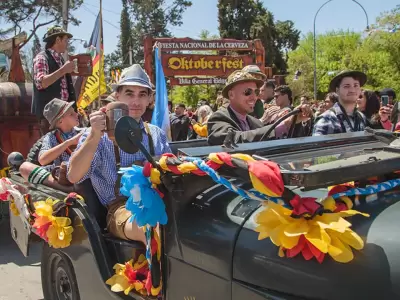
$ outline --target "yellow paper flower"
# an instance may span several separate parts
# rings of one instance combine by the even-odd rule
[[[134,265],[132,260],[131,260],[124,264],[114,264],[115,275],[114,275],[106,281],[106,284],[110,285],[113,292],[124,292],[125,295],[128,295],[130,291],[134,290],[139,293],[143,295],[147,295],[145,284],[148,274],[148,263],[144,255],[140,255],[137,262]],[[153,288],[151,292],[153,293]]]
[[[44,201],[42,201],[34,202],[35,212],[35,214],[39,217],[47,217],[52,220],[55,218],[52,216],[53,212],[53,205],[59,201],[60,200],[54,200],[49,198]]]
[[[350,229],[351,223],[342,218],[360,214],[364,216],[369,216],[354,210],[349,210],[336,213],[326,213],[320,216],[316,216],[312,219],[308,220],[301,218],[295,218],[291,217],[292,211],[276,203],[269,202],[267,208],[258,214],[255,221],[260,225],[255,229],[259,234],[258,240],[269,238],[279,249],[280,256],[284,255],[284,250],[290,250],[294,249],[295,253],[289,251],[288,257],[294,256],[301,252],[305,257],[308,255],[319,257],[319,252],[330,255],[336,261],[344,263],[351,261],[354,257],[351,248],[361,250],[364,246],[363,240],[354,232]],[[305,236],[305,242],[301,249],[296,248],[303,240],[302,236]],[[327,206],[332,204],[327,201]]]
[[[72,240],[72,237],[73,227],[69,225],[71,225],[71,219],[67,217],[55,217],[55,219],[52,224],[49,228],[47,232],[48,242],[49,245],[55,248],[64,248],[69,246]]]

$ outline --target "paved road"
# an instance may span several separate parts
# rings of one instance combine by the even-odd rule
[[[11,237],[8,219],[3,219],[0,223],[0,300],[42,300],[43,296],[41,287],[40,272],[40,266],[41,244],[39,243],[34,244],[31,248],[29,258],[24,258],[16,244]]]

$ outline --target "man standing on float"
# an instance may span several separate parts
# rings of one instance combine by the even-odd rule
[[[38,118],[41,134],[42,135],[46,134],[49,130],[49,124],[43,116],[44,107],[52,100],[56,98],[69,102],[76,102],[76,98],[71,75],[74,69],[74,63],[70,61],[65,62],[62,55],[67,50],[69,40],[73,35],[67,32],[57,25],[49,28],[43,38],[43,41],[46,43],[45,50],[36,55],[33,63],[34,83],[33,88],[32,111]],[[73,106],[76,111],[76,103]]]

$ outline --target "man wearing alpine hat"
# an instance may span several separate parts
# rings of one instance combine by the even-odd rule
[[[118,164],[122,167],[127,167],[133,164],[142,164],[146,159],[142,152],[131,154],[127,153],[118,148],[109,138],[107,134],[103,132],[106,128],[106,114],[101,110],[90,114],[91,129],[84,133],[80,140],[78,145],[71,158],[68,170],[68,180],[73,183],[79,183],[89,178],[100,201],[108,210],[107,219],[107,229],[113,235],[122,239],[141,241],[145,244],[146,242],[143,230],[139,229],[135,222],[127,222],[132,215],[125,207],[126,199],[120,195],[119,190]],[[115,96],[116,101],[127,104],[129,108],[129,115],[138,122],[143,134],[142,142],[147,150],[154,156],[160,155],[171,152],[166,135],[159,127],[143,122],[142,117],[149,103],[152,93],[152,85],[148,76],[140,65],[136,64],[123,71],[119,82],[115,86],[116,91]]]
[[[234,131],[233,143],[238,143],[257,142],[257,141],[283,137],[288,131],[293,121],[293,117],[290,117],[283,122],[268,136],[265,135],[269,130],[270,126],[265,126],[257,119],[247,114],[253,112],[257,96],[259,92],[259,88],[264,84],[263,80],[254,78],[250,73],[239,70],[232,73],[228,78],[225,86],[222,92],[223,97],[229,99],[229,106],[226,108],[221,108],[212,114],[207,123],[208,128],[208,143],[211,145],[222,145],[229,131]],[[299,107],[302,112],[296,119],[298,124],[308,119],[311,115],[311,111],[308,105],[303,105]]]
[[[263,80],[265,84],[266,79],[267,81],[267,76],[263,73],[261,72],[260,68],[256,65],[248,65],[243,68],[242,71],[250,73],[251,75],[257,79]],[[264,104],[262,100],[260,98],[258,94],[257,98],[255,103],[253,112],[249,114],[258,119],[262,118],[262,117],[264,113]]]
[[[72,188],[59,184],[51,174],[53,170],[64,162],[68,162],[74,147],[77,145],[81,134],[76,131],[75,127],[79,124],[78,115],[73,108],[73,103],[64,101],[60,99],[55,98],[48,103],[44,109],[44,116],[48,122],[50,131],[44,136],[38,157],[39,166],[30,162],[24,162],[21,166],[19,170],[24,179],[33,184],[42,184],[67,192],[72,191]]]
[[[367,125],[367,120],[364,114],[356,109],[357,100],[361,93],[361,87],[367,82],[367,76],[365,73],[358,71],[342,71],[332,79],[329,86],[330,92],[335,92],[339,97],[339,101],[334,104],[332,108],[326,111],[320,116],[318,117],[314,126],[313,133],[314,136],[349,132],[363,131]]]
[[[57,98],[69,102],[74,102],[74,109],[76,109],[76,98],[71,75],[74,69],[74,63],[70,61],[65,62],[62,56],[63,53],[67,51],[69,39],[73,36],[57,25],[49,28],[43,38],[43,41],[46,43],[45,50],[37,54],[33,62],[33,97],[31,110],[38,118],[42,135],[49,131],[49,124],[43,116],[43,112],[44,108],[52,99]]]

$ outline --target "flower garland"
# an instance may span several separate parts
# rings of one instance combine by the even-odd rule
[[[132,167],[126,168],[121,168],[119,172],[123,174],[121,178],[121,186],[120,190],[121,194],[127,197],[126,209],[132,213],[132,217],[129,219],[129,223],[134,221],[145,231],[146,241],[146,264],[142,261],[140,256],[138,261],[132,266],[133,261],[128,262],[124,265],[116,264],[114,267],[115,271],[115,275],[105,282],[111,286],[111,290],[117,292],[123,291],[127,294],[133,289],[141,294],[146,295],[156,296],[160,294],[162,286],[161,271],[161,242],[157,230],[157,226],[166,224],[168,220],[163,199],[164,195],[158,190],[156,184],[153,184],[145,174],[149,172],[155,176],[160,173],[155,169],[151,170],[149,168],[145,169],[140,166],[133,165]],[[158,185],[162,181],[156,181]],[[141,277],[138,281],[137,276]],[[136,268],[133,266],[141,266]]]
[[[268,238],[279,247],[279,256],[294,257],[301,253],[307,261],[314,257],[321,263],[327,253],[338,262],[349,262],[354,258],[350,246],[360,251],[364,246],[362,239],[350,229],[351,224],[343,218],[359,214],[363,216],[369,216],[351,209],[352,201],[344,195],[338,197],[333,195],[344,190],[336,188],[332,190],[328,198],[319,203],[313,198],[302,198],[296,194],[287,204],[288,208],[274,202],[282,203],[282,199],[285,189],[278,164],[270,161],[257,161],[247,154],[211,153],[205,161],[198,158],[183,157],[179,159],[171,154],[164,154],[158,162],[162,170],[176,174],[192,173],[200,176],[209,175],[214,181],[223,185],[245,198],[273,201],[264,202],[265,209],[255,218],[259,226],[255,229],[259,234],[259,240]],[[235,168],[243,168],[248,170],[250,180],[256,192],[242,190],[221,176],[216,172],[223,164]],[[146,172],[154,184],[160,181],[158,172]],[[149,168],[148,164],[145,168]]]
[[[71,219],[68,217],[69,213],[69,207],[77,200],[83,201],[83,198],[79,195],[75,193],[70,193],[63,201],[55,200],[49,198],[44,201],[39,201],[34,203],[35,211],[33,214],[34,220],[32,227],[36,230],[36,234],[40,236],[44,240],[53,248],[64,248],[69,246],[72,240],[72,233],[74,230],[71,224]]]
[[[314,258],[319,262],[323,262],[327,254],[337,262],[346,263],[351,261],[354,257],[352,249],[360,250],[364,248],[364,243],[360,236],[350,229],[351,223],[343,219],[357,214],[366,217],[370,215],[353,210],[353,201],[348,197],[356,195],[367,195],[392,189],[400,185],[400,179],[392,180],[363,188],[357,188],[352,184],[343,184],[329,188],[328,197],[318,202],[316,198],[305,198],[295,195],[288,201],[288,193],[284,185],[279,166],[275,163],[270,161],[257,161],[247,154],[210,153],[206,160],[188,157],[178,158],[172,154],[163,154],[158,163],[163,172],[170,172],[177,175],[188,174],[194,174],[200,176],[208,175],[217,183],[221,184],[245,198],[261,200],[265,207],[256,217],[257,227],[255,231],[259,233],[259,240],[269,238],[279,249],[278,256],[291,258],[301,254],[307,260]],[[159,224],[166,224],[167,217],[162,199],[164,195],[156,187],[161,184],[161,173],[148,162],[142,167],[136,166],[120,169],[123,174],[121,181],[121,193],[128,197],[126,208],[132,212],[132,217],[130,221],[134,221],[145,229],[147,242],[146,263],[142,256],[134,265],[132,260],[123,265],[119,264],[114,265],[115,275],[107,281],[113,291],[128,294],[132,289],[144,295],[158,295],[161,289],[162,284],[161,280],[155,284],[151,282],[154,272],[160,272],[161,244],[155,226]],[[251,182],[255,191],[243,190],[225,178],[219,175],[216,171],[224,165],[233,168],[239,168],[248,170],[248,178]],[[146,265],[148,270],[146,277]]]

